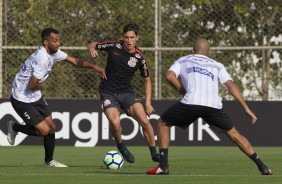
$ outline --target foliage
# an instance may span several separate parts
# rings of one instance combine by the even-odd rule
[[[242,0],[238,1],[230,0],[221,0],[215,1],[209,0],[185,1],[163,0],[162,26],[165,31],[162,37],[162,45],[167,46],[176,47],[191,46],[196,37],[204,37],[210,40],[213,47],[240,46],[269,46],[280,45],[281,43],[277,38],[281,36],[281,30],[282,22],[281,17],[282,1],[254,0]],[[269,50],[262,50],[258,51],[250,50],[243,50],[239,52],[230,51],[230,52],[222,51],[218,52],[211,57],[213,57],[226,65],[229,69],[234,79],[242,89],[251,93],[251,96],[255,96],[264,100],[268,99],[270,89],[275,89],[281,84],[281,61],[273,58],[273,53],[278,52],[281,59],[281,51]],[[176,38],[173,41],[168,34],[175,33]],[[274,79],[272,76],[278,73],[280,76]],[[256,94],[252,93],[254,89],[259,93]],[[169,24],[167,24],[166,20],[169,20]]]
[[[61,47],[85,47],[87,42],[91,38],[98,41],[120,39],[122,34],[122,27],[129,22],[137,22],[140,26],[140,39],[137,46],[145,48],[158,46],[163,47],[191,47],[196,37],[205,37],[210,41],[214,51],[212,57],[224,64],[232,75],[233,79],[244,92],[244,97],[251,100],[268,100],[272,90],[278,97],[281,90],[281,50],[275,49],[266,49],[256,50],[243,48],[247,46],[281,46],[282,8],[282,1],[278,0],[216,0],[161,0],[159,18],[160,22],[159,43],[155,43],[155,1],[141,0],[111,0],[107,1],[101,0],[86,0],[82,1],[70,0],[28,0],[24,1],[12,0],[6,0],[3,4],[3,32],[3,46],[36,46],[41,44],[40,31],[46,27],[53,27],[59,30],[61,35]],[[44,88],[44,94],[49,97],[62,98],[77,98],[81,97],[92,98],[98,98],[97,91],[99,76],[88,71],[80,70],[61,64],[54,66],[53,76]],[[145,53],[151,70],[152,78],[153,89],[153,94],[158,90],[159,94],[152,96],[156,98],[179,98],[179,94],[169,86],[165,79],[165,73],[174,60],[191,52],[187,50],[158,51],[160,60],[155,62],[155,55],[153,51],[147,50]],[[3,96],[9,96],[12,78],[32,50],[9,50],[3,52],[3,72],[4,79]],[[139,94],[144,95],[143,82],[138,73],[132,84]],[[70,54],[91,60],[86,50],[64,50]],[[93,62],[105,65],[106,55],[101,53],[99,58]],[[242,47],[243,49],[233,50],[215,49],[219,47]],[[227,99],[231,99],[224,90],[221,95]],[[155,66],[160,66],[157,72]]]

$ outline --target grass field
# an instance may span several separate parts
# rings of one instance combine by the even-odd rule
[[[68,165],[68,168],[47,168],[43,166],[43,155],[44,151],[42,146],[17,146],[13,147],[0,147],[0,184],[14,184],[18,183],[23,184],[41,183],[64,184],[82,184],[87,183],[108,184],[115,183],[119,184],[132,183],[140,183],[144,184],[155,183],[170,183],[179,184],[183,183],[198,184],[271,184],[273,183],[282,184],[282,147],[255,147],[258,154],[273,171],[274,176],[261,176],[254,163],[239,151],[238,147],[171,147],[169,151],[170,175],[166,176],[149,176],[145,174],[145,171],[158,165],[150,160],[148,147],[128,147],[134,155],[136,160],[135,164],[130,164],[126,162],[120,170],[109,170],[103,165],[102,160],[104,155],[107,151],[115,149],[115,147],[104,147],[84,148],[64,146],[57,146],[55,152],[54,158],[59,161]]]

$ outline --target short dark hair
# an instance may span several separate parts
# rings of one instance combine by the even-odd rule
[[[127,33],[129,31],[134,31],[137,36],[139,33],[139,26],[135,23],[130,23],[126,25],[125,25],[123,29],[123,34]]]
[[[42,30],[41,35],[42,42],[44,42],[44,40],[45,40],[49,37],[51,33],[58,34],[60,33],[55,29],[53,28],[46,28]]]

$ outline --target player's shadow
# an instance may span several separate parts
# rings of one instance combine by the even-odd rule
[[[122,170],[111,170],[107,168],[104,166],[95,166],[96,168],[99,167],[99,170],[93,171],[88,171],[82,173],[93,174],[101,174],[118,175],[128,175],[132,174],[137,175],[144,175],[145,173],[145,170],[148,169],[148,166],[144,167],[146,166],[132,166],[128,165],[130,166],[124,166],[120,169]],[[132,167],[138,168],[144,170],[144,172],[135,172],[133,171],[129,172],[125,172],[123,171],[127,168],[131,168]]]
[[[102,174],[117,175],[131,175],[129,174],[138,175],[143,175],[146,173],[144,172],[145,173],[137,172],[120,172],[113,170],[111,170],[105,169],[105,171],[95,171],[84,172],[82,173],[93,174]],[[107,172],[106,170],[108,170]]]

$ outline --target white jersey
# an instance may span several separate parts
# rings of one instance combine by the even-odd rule
[[[17,100],[22,102],[29,103],[37,101],[42,97],[41,91],[39,89],[33,90],[31,90],[28,86],[28,84],[32,76],[36,77],[39,81],[41,83],[46,79],[47,79],[51,72],[53,66],[56,61],[66,60],[67,54],[59,49],[55,54],[49,55],[46,50],[43,46],[40,46],[25,62],[21,69],[16,75],[13,82],[12,87],[12,96]]]
[[[206,106],[215,108],[220,109],[222,108],[222,99],[219,95],[218,86],[218,80],[222,85],[227,81],[232,79],[229,74],[226,70],[224,65],[206,56],[197,54],[192,54],[180,58],[176,60],[169,70],[176,72],[176,77],[181,77],[181,80],[186,91],[186,93],[180,101],[185,104],[190,104]]]

